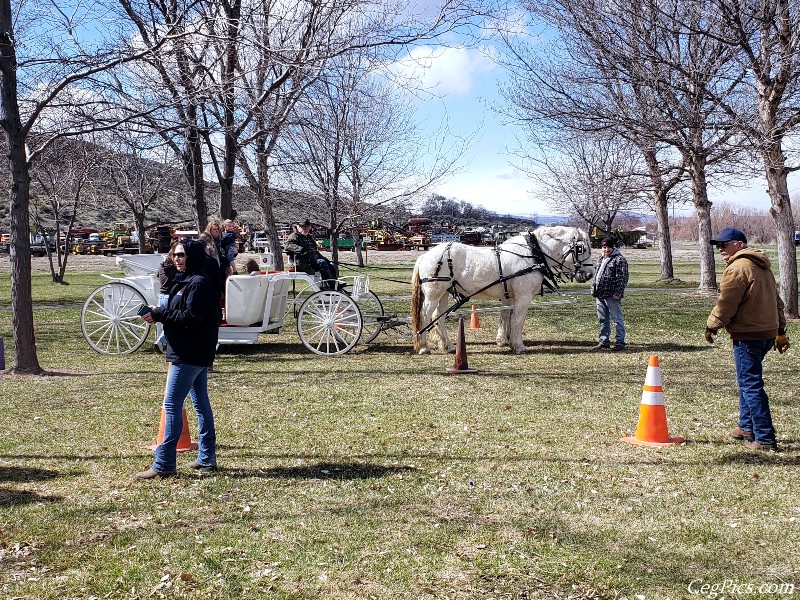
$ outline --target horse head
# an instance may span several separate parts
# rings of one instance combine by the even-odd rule
[[[589,281],[594,277],[595,271],[591,256],[591,241],[590,237],[586,231],[579,228],[575,228],[575,236],[572,243],[572,249],[574,265],[574,277],[580,284]]]
[[[592,279],[594,275],[594,268],[591,258],[591,241],[587,232],[582,229],[574,227],[555,226],[553,227],[539,227],[534,233],[545,251],[550,266],[557,276],[583,283]]]

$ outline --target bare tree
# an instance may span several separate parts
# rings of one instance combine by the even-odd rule
[[[757,104],[754,119],[750,119],[752,112],[738,115],[755,152],[761,156],[777,234],[780,288],[787,315],[798,317],[798,279],[794,235],[795,225],[787,181],[789,174],[800,168],[799,155],[785,140],[795,136],[800,125],[800,6],[788,0],[714,0],[711,4],[703,3],[723,25],[721,31],[714,32],[719,42],[732,44],[739,52],[738,57],[749,75],[743,82],[748,92]],[[734,116],[738,111],[736,107],[730,107]]]
[[[542,197],[554,210],[577,216],[589,226],[611,231],[619,213],[641,206],[644,188],[637,152],[623,138],[604,138],[597,135],[566,132],[561,138],[558,149],[542,147],[540,153],[527,155],[532,165],[531,176],[543,185],[546,192]]]
[[[109,110],[101,93],[102,76],[125,63],[141,59],[174,35],[169,25],[147,44],[133,44],[128,32],[114,29],[114,21],[108,18],[118,6],[99,1],[89,5],[79,5],[73,12],[65,13],[53,2],[49,12],[27,3],[11,4],[10,0],[0,0],[0,125],[7,136],[11,177],[11,219],[12,308],[14,327],[14,373],[41,373],[34,340],[31,281],[29,208],[30,204],[30,164],[53,140],[66,135],[78,136],[95,127],[82,120],[81,115],[90,112],[100,115]],[[83,36],[84,31],[94,28],[98,19],[104,20],[101,30],[108,37]],[[76,85],[87,80],[98,84],[95,95],[87,94]],[[43,141],[37,148],[29,145],[31,131],[41,132]]]
[[[448,146],[445,152],[438,144],[447,143],[444,129],[432,137],[423,137],[413,119],[414,109],[402,92],[388,83],[354,55],[337,58],[315,85],[309,88],[298,110],[298,120],[282,145],[287,170],[293,175],[292,181],[310,194],[318,196],[325,208],[334,262],[338,252],[336,241],[343,230],[355,218],[360,218],[373,206],[408,200],[424,192],[456,171],[470,138],[463,138]]]
[[[105,175],[102,183],[97,182],[94,187],[96,194],[102,202],[107,203],[111,198],[114,204],[120,204],[131,214],[138,237],[139,252],[144,253],[146,249],[146,229],[148,212],[154,209],[167,207],[169,202],[175,202],[180,193],[182,186],[176,185],[175,176],[176,170],[168,159],[170,151],[163,147],[156,149],[141,146],[131,137],[123,138],[117,135],[117,141],[105,155],[100,171]],[[116,133],[121,134],[125,129],[119,128]]]
[[[546,3],[527,3],[526,7],[557,27],[564,45],[558,68],[536,73],[525,55],[511,51],[516,63],[529,73],[526,92],[538,101],[520,106],[537,115],[579,131],[609,130],[628,139],[640,149],[649,173],[660,226],[667,231],[666,204],[670,188],[679,182],[681,169],[685,168],[693,188],[693,200],[699,223],[698,237],[701,249],[700,289],[716,289],[713,251],[708,242],[711,238],[710,211],[707,188],[708,174],[726,169],[734,156],[742,151],[740,122],[720,107],[718,97],[733,98],[742,75],[734,60],[735,54],[728,46],[696,31],[700,23],[707,28],[720,28],[719,21],[704,20],[692,4],[679,0],[667,2],[629,0],[601,3],[590,0],[554,0]],[[680,157],[679,161],[665,165],[657,159],[665,145],[673,147]]]
[[[240,44],[239,64],[241,73],[235,88],[242,91],[245,100],[238,103],[248,108],[242,120],[237,120],[236,131],[238,165],[256,197],[273,247],[277,247],[278,239],[273,210],[274,194],[273,183],[283,175],[276,170],[279,161],[275,156],[277,145],[285,128],[292,118],[295,106],[305,92],[337,57],[355,56],[353,65],[363,60],[388,62],[399,52],[419,41],[435,41],[446,33],[460,28],[467,32],[481,16],[491,11],[492,0],[459,0],[426,4],[422,14],[414,14],[406,4],[395,0],[382,0],[375,5],[359,1],[351,3],[316,3],[298,4],[283,13],[271,4],[260,5],[246,18],[242,14],[242,40],[249,42]],[[281,257],[276,255],[276,262],[280,267]]]
[[[52,280],[57,283],[63,283],[70,252],[69,233],[91,194],[92,175],[99,160],[100,150],[96,145],[81,140],[59,139],[50,144],[44,152],[39,154],[31,164],[32,184],[31,214],[38,233],[44,236]],[[53,236],[55,249],[55,264],[47,238]]]
[[[131,65],[119,80],[118,95],[116,107],[120,111],[134,110],[142,116],[135,121],[146,131],[154,132],[162,138],[182,165],[185,178],[190,189],[194,206],[196,227],[201,230],[207,225],[209,210],[206,195],[204,145],[206,125],[203,121],[203,109],[209,98],[210,76],[210,51],[212,40],[205,25],[218,13],[219,3],[194,0],[181,0],[165,3],[148,0],[141,2],[118,0],[123,8],[125,15],[145,44],[155,47],[156,51],[149,53],[144,60]],[[165,26],[179,34],[172,37],[168,43],[157,45]]]

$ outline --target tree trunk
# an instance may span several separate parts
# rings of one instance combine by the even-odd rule
[[[698,240],[700,255],[700,279],[699,290],[705,292],[713,292],[717,291],[714,250],[710,243],[712,238],[711,221],[710,215],[712,203],[708,200],[707,185],[705,174],[705,166],[702,160],[696,159],[689,167],[693,190],[693,198],[698,219]]]
[[[223,219],[235,219],[237,214],[233,207],[233,195],[235,168],[239,148],[236,131],[235,96],[236,92],[234,83],[236,74],[240,19],[241,15],[241,0],[222,3],[226,16],[227,22],[225,59],[222,68],[222,94],[224,129],[224,146],[223,171],[219,181],[220,187],[220,214]]]
[[[195,220],[198,231],[202,232],[207,224],[208,212],[205,195],[203,161],[202,150],[202,138],[197,126],[197,106],[191,104],[187,111],[187,117],[191,124],[187,125],[187,130],[183,155],[183,162],[187,180],[192,190],[193,201],[195,206]]]
[[[659,243],[661,277],[666,280],[670,280],[674,279],[673,257],[672,252],[668,213],[668,195],[666,189],[659,189],[655,195],[655,212],[657,220]]]
[[[798,284],[796,248],[794,241],[795,224],[792,211],[787,179],[789,171],[785,167],[784,154],[778,143],[776,147],[767,148],[764,152],[764,162],[766,166],[766,177],[771,203],[770,212],[775,222],[778,251],[779,281],[780,294],[785,304],[785,316],[794,318],[798,318]]]
[[[6,133],[8,141],[8,154],[11,177],[10,204],[10,228],[11,296],[14,348],[14,364],[12,368],[14,373],[37,374],[42,372],[36,352],[33,319],[30,248],[29,200],[30,180],[25,145],[25,133],[22,127],[17,99],[16,56],[12,33],[13,27],[10,0],[0,0],[0,124]]]
[[[146,253],[146,242],[145,219],[145,215],[144,211],[134,211],[135,228],[137,232],[139,253],[142,254]]]
[[[668,214],[668,196],[669,192],[679,180],[678,176],[674,178],[669,183],[665,184],[655,150],[651,148],[646,148],[642,150],[653,186],[654,192],[654,209],[657,220],[659,243],[661,278],[667,280],[674,279],[673,259]]]

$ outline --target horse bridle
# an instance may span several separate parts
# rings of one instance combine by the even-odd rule
[[[559,259],[544,252],[536,237],[532,231],[529,231],[525,234],[528,236],[529,244],[532,254],[531,258],[538,261],[542,258],[547,259],[555,263],[555,269],[557,273],[553,273],[548,265],[548,269],[555,283],[555,278],[564,283],[568,280],[573,281],[580,270],[587,263],[591,264],[591,254],[586,261],[580,259],[582,254],[586,251],[585,242],[576,235],[572,238],[569,247]],[[571,257],[574,263],[574,268],[570,271],[566,265],[567,259]]]

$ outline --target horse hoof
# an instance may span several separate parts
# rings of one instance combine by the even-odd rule
[[[455,346],[453,346],[447,348],[447,353],[450,354],[455,354],[456,350]]]
[[[496,344],[500,347],[505,347],[509,346],[509,343],[507,341],[503,340],[497,340]]]
[[[520,347],[522,348],[514,348],[513,350],[516,355],[525,354],[527,351],[525,347]]]
[[[420,355],[423,355],[430,354],[430,350],[427,348],[423,348],[418,351],[419,356]]]

